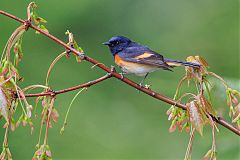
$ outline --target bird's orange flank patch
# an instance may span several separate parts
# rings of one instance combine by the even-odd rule
[[[118,66],[119,65],[121,64],[123,60],[120,58],[118,54],[116,54],[115,57],[115,62]]]

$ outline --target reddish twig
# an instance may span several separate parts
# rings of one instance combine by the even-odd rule
[[[25,97],[35,97],[46,96],[50,95],[48,96],[53,96],[55,95],[64,93],[76,90],[82,88],[89,87],[93,85],[103,81],[113,76],[110,74],[106,74],[106,75],[95,80],[87,82],[88,83],[85,83],[72,87],[65,89],[55,91],[51,90],[47,91],[47,92],[32,94],[25,94]]]
[[[1,10],[0,9],[0,14],[4,15],[15,20],[19,22],[24,23],[25,21],[13,15],[8,13]]]
[[[85,60],[95,65],[109,73],[111,73],[111,77],[112,76],[133,87],[140,91],[141,91],[155,98],[167,103],[183,109],[185,110],[188,108],[183,104],[179,103],[174,100],[170,98],[153,91],[151,89],[143,87],[125,77],[122,77],[122,75],[116,72],[112,72],[112,70],[108,67],[94,59],[81,53],[75,49],[73,48],[72,48],[62,41],[50,34],[33,25],[34,24],[31,24],[28,26],[35,30],[51,39],[57,43],[61,45],[72,52],[74,54],[77,56],[78,56],[83,60]],[[213,116],[212,115],[213,120],[220,124],[231,131],[240,136],[240,130],[239,130],[232,125],[227,122],[221,118],[217,118]],[[17,17],[5,12],[0,10],[0,14],[2,14],[13,19],[22,23],[25,24],[26,21],[23,20]],[[51,93],[40,93],[44,95],[39,95],[41,96],[48,95]],[[30,93],[28,97],[32,97],[35,95]]]

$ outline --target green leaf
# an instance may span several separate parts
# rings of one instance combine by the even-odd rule
[[[77,50],[82,53],[83,51],[84,50],[80,47],[78,47]]]
[[[79,56],[75,56],[76,58],[76,60],[79,64],[81,61],[81,60]]]
[[[47,21],[41,17],[38,17],[37,20],[41,23],[47,23]]]
[[[40,27],[41,29],[48,33],[49,33],[48,29],[43,25],[41,23]]]
[[[47,21],[43,18],[38,16],[37,11],[36,13],[37,5],[33,2],[31,2],[31,18],[34,24],[40,28],[41,29],[45,31],[46,32],[48,32],[48,30],[43,24],[43,23],[47,23]],[[34,33],[39,34],[39,32],[37,31]]]

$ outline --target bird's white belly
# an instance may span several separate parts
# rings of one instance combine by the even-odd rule
[[[152,72],[158,69],[157,67],[152,66],[148,66],[140,64],[136,64],[131,63],[127,64],[121,65],[121,68],[123,72],[128,73],[132,73],[137,75],[138,76],[144,76],[148,73]]]

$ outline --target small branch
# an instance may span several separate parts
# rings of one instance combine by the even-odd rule
[[[45,85],[48,86],[49,78],[51,72],[54,66],[63,56],[67,54],[65,50],[64,52],[63,52],[57,56],[51,64],[48,70],[45,82]]]
[[[24,23],[25,21],[13,15],[8,13],[1,10],[0,9],[0,14],[4,15],[15,20],[19,22]]]
[[[41,93],[31,94],[25,94],[25,97],[34,97],[45,96],[50,95],[48,96],[60,94],[76,90],[82,88],[89,87],[96,84],[108,79],[109,78],[113,76],[110,74],[106,74],[106,75],[95,80],[87,82],[88,83],[85,83],[69,88],[56,91],[49,91]]]
[[[46,36],[51,39],[57,43],[61,45],[66,49],[70,50],[71,52],[77,56],[78,56],[83,60],[85,60],[95,65],[98,64],[97,67],[101,68],[101,69],[107,71],[105,72],[111,73],[111,77],[112,76],[133,87],[140,91],[141,91],[155,98],[167,103],[183,109],[186,110],[186,106],[184,104],[178,103],[174,100],[170,98],[153,91],[148,88],[145,88],[140,86],[136,83],[132,81],[127,78],[126,77],[122,78],[122,75],[116,72],[114,72],[109,68],[103,64],[92,58],[87,56],[82,53],[81,53],[75,49],[72,48],[62,41],[50,34],[33,25],[34,24],[28,24],[31,28]],[[220,124],[226,128],[240,136],[240,130],[239,130],[221,118],[217,118],[213,116],[212,115],[213,120]],[[0,14],[2,14],[15,20],[20,22],[24,24],[26,22],[25,21],[17,17],[5,12],[0,10]],[[46,93],[38,94],[40,96],[49,95],[53,94],[51,92],[50,93]],[[25,96],[27,97],[31,97],[38,96],[35,94],[29,94]],[[76,89],[72,89],[65,91],[66,90],[61,90],[61,94],[62,93],[69,91],[75,90]],[[89,84],[82,84],[86,86],[85,87],[89,86]],[[81,87],[78,88],[82,88],[82,85]]]
[[[211,114],[212,119],[219,124],[226,128],[230,130],[236,134],[240,136],[240,130],[239,130],[232,125],[226,121],[221,117],[215,117],[212,115]]]

